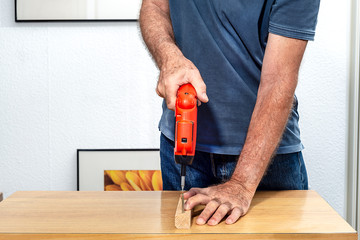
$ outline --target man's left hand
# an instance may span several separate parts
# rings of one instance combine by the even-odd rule
[[[188,192],[184,193],[184,198],[188,200],[185,205],[185,210],[189,210],[197,205],[202,204],[206,205],[206,206],[195,222],[200,225],[207,223],[210,225],[217,225],[225,216],[229,214],[225,221],[226,224],[234,224],[239,218],[247,213],[255,191],[250,191],[248,190],[236,181],[230,180],[227,182],[206,188],[191,188]]]

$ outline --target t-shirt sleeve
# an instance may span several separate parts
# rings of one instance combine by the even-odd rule
[[[316,24],[317,24],[317,18],[320,4],[320,0],[276,0],[273,5],[270,13],[269,32],[275,34],[287,37],[300,39],[307,40],[314,40]]]

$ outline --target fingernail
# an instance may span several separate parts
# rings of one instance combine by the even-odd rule
[[[203,93],[202,96],[203,97],[205,101],[209,101],[208,97],[206,93]]]
[[[187,203],[185,203],[184,208],[185,210],[189,210],[188,207],[189,209],[189,204]]]
[[[196,222],[197,224],[202,225],[205,223],[204,219],[200,218],[198,218]]]
[[[216,225],[216,224],[215,220],[209,220],[208,223],[210,225]]]
[[[228,219],[224,222],[227,224],[232,224],[233,222],[233,221]]]

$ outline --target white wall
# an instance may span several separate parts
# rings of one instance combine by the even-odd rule
[[[140,38],[137,23],[114,22],[98,23],[14,23],[14,0],[0,0],[0,191],[4,192],[6,197],[18,190],[76,190],[76,148],[156,148],[159,144],[159,135],[157,125],[161,111],[161,101],[154,92],[158,73],[146,51]],[[319,192],[340,214],[344,216],[345,192],[345,168],[347,105],[347,60],[349,3],[345,2],[339,5],[335,0],[322,1],[316,41],[309,45],[301,71],[298,92],[303,142],[306,148],[304,154],[308,169],[311,187]]]
[[[5,197],[17,190],[76,190],[76,148],[159,148],[159,136],[157,125],[161,112],[161,100],[154,91],[158,73],[140,38],[137,23],[114,22],[92,23],[14,23],[13,0],[0,0],[0,164],[0,189],[5,193]]]
[[[305,146],[304,155],[306,162],[311,188],[316,190],[322,196],[343,216],[345,216],[346,192],[346,156],[347,148],[346,141],[347,137],[348,101],[348,79],[349,57],[350,1],[338,2],[333,0],[321,1],[320,10],[315,41],[309,43],[301,69],[297,93],[299,100],[300,122],[302,141]]]

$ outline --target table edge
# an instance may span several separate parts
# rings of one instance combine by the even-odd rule
[[[255,234],[249,233],[169,233],[130,233],[95,233],[91,234],[87,233],[66,233],[68,234],[60,233],[46,233],[42,234],[34,233],[0,233],[0,240],[20,240],[27,239],[25,240],[60,239],[64,239],[77,240],[82,239],[87,240],[92,240],[96,237],[97,240],[134,239],[149,239],[149,237],[165,239],[172,239],[175,235],[176,238],[181,240],[190,239],[203,239],[206,235],[207,240],[218,239],[219,235],[231,240],[240,239],[264,239],[295,240],[299,239],[308,240],[320,239],[325,240],[357,240],[358,232],[352,233],[259,233]]]

